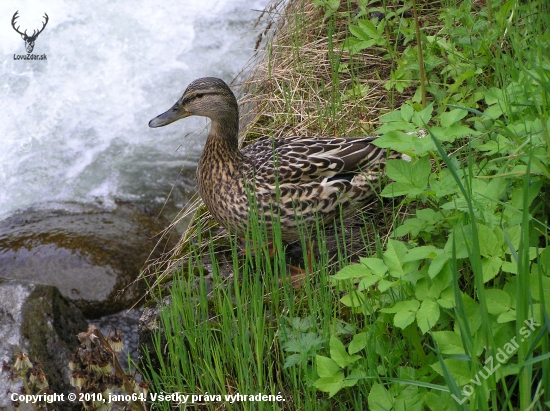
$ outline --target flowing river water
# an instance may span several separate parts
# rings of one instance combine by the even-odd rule
[[[0,219],[31,206],[70,202],[99,204],[103,207],[111,208],[118,199],[160,210],[166,202],[165,212],[169,218],[186,203],[195,190],[194,173],[205,139],[207,121],[202,118],[191,118],[166,128],[152,130],[147,127],[150,119],[171,107],[191,81],[198,77],[215,76],[230,82],[252,56],[258,33],[254,23],[269,0],[166,0],[162,2],[146,2],[94,0],[82,2],[64,0],[44,2],[7,0],[0,3],[0,52],[3,56],[0,74]],[[25,43],[10,23],[16,10],[18,14],[15,26],[29,35],[43,26],[47,13],[48,23],[36,39],[33,54],[46,56],[46,60],[22,60],[20,56],[26,54]]]
[[[255,23],[269,0],[165,0],[161,2],[122,0],[115,2],[100,0],[77,2],[66,0],[1,0],[0,5],[0,164],[0,314],[0,362],[9,362],[27,337],[20,335],[21,307],[13,301],[26,302],[27,298],[54,303],[31,290],[37,283],[46,286],[43,290],[57,289],[71,301],[73,319],[83,315],[106,331],[114,326],[123,332],[127,351],[136,360],[138,310],[125,310],[142,300],[144,282],[132,282],[155,250],[156,236],[195,193],[195,170],[206,139],[207,121],[203,118],[190,118],[167,127],[152,130],[148,126],[149,120],[171,107],[194,79],[206,76],[220,77],[229,83],[241,70],[253,55],[260,28],[255,28]],[[67,358],[47,365],[64,372],[69,352],[62,350],[49,358]],[[70,328],[57,330],[65,341],[73,341],[75,332]],[[45,335],[33,332],[29,338],[36,338],[40,347],[47,339]],[[30,305],[41,319],[45,311],[32,301]],[[50,382],[59,391],[65,386]],[[7,391],[0,378],[0,391]],[[0,408],[6,405],[0,393]],[[28,53],[34,39],[34,49]]]

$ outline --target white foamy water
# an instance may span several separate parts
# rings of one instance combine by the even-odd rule
[[[258,32],[252,28],[256,19],[269,0],[171,0],[152,2],[92,0],[84,2],[1,0],[0,5],[0,52],[2,56],[0,73],[0,218],[35,204],[53,201],[101,202],[110,206],[116,198],[147,204],[162,204],[176,180],[175,201],[179,207],[186,201],[186,193],[194,191],[193,170],[204,145],[206,119],[191,118],[160,129],[148,129],[148,121],[172,106],[193,79],[205,76],[215,76],[230,82],[252,55]],[[36,41],[33,54],[46,54],[47,61],[14,60],[14,55],[26,54],[24,42],[11,26],[11,17],[19,9],[18,25],[29,34],[42,27],[44,11],[49,17],[49,22]],[[185,165],[188,171],[178,178],[179,170]]]

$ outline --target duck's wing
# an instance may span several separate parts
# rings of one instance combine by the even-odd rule
[[[322,139],[307,137],[288,137],[290,138],[270,139],[262,140],[242,150],[246,160],[254,171],[256,180],[262,180],[268,183],[273,183],[277,174],[280,184],[305,182],[324,178],[335,179],[341,178],[348,179],[355,173],[360,171],[377,176],[386,156],[386,150],[375,146],[371,143],[378,137],[354,138],[338,138]]]

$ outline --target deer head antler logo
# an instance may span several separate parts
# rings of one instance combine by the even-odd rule
[[[44,29],[47,24],[49,19],[48,15],[44,12],[45,23],[44,21],[43,26],[39,31],[33,30],[33,34],[30,36],[27,35],[27,30],[24,32],[19,31],[19,26],[16,28],[15,26],[16,20],[19,16],[18,15],[18,11],[16,11],[12,18],[12,26],[17,33],[19,33],[25,42],[25,46],[28,53],[32,53],[36,39],[38,36]]]

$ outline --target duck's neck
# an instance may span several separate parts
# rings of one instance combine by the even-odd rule
[[[219,211],[220,203],[217,199],[223,196],[221,191],[228,188],[224,181],[232,180],[238,178],[244,164],[244,159],[242,154],[238,148],[238,120],[229,119],[223,120],[212,119],[211,127],[204,150],[199,161],[196,176],[198,190],[209,211],[215,215]]]
[[[204,150],[203,155],[210,155],[214,157],[215,161],[224,162],[227,166],[228,164],[242,161],[242,155],[238,147],[238,113],[224,118],[216,119],[212,119],[210,132],[209,133]]]

